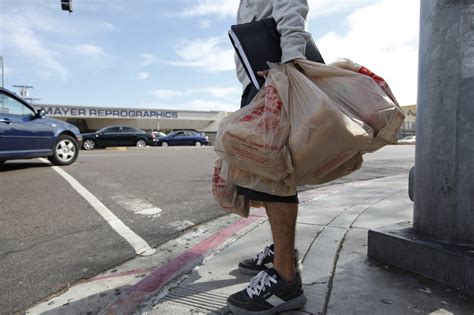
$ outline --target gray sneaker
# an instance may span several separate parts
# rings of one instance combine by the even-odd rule
[[[268,270],[273,267],[274,255],[274,244],[266,247],[262,250],[249,259],[244,260],[239,263],[238,268],[241,273],[249,275],[255,275],[262,271]],[[297,271],[300,272],[302,271],[302,265],[299,259],[299,253],[297,249],[295,249],[295,266]]]

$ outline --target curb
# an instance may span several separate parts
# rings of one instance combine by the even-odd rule
[[[191,271],[195,266],[199,264],[208,256],[230,242],[237,239],[241,235],[245,234],[250,229],[267,219],[263,216],[264,210],[257,211],[251,216],[239,220],[210,236],[157,269],[145,278],[126,290],[123,295],[106,307],[100,314],[105,314],[109,315],[118,314],[131,314],[148,298],[156,292],[160,290],[167,284],[173,280],[186,273]]]

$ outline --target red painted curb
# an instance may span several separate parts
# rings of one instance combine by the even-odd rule
[[[145,278],[129,288],[113,303],[106,308],[101,314],[130,314],[148,297],[154,292],[162,288],[167,283],[185,272],[190,270],[197,264],[201,262],[207,252],[220,246],[226,242],[231,237],[239,233],[251,224],[256,222],[262,220],[263,208],[261,211],[257,210],[255,214],[237,221],[223,229],[215,233],[206,239],[192,247],[191,249],[181,254],[157,269]]]

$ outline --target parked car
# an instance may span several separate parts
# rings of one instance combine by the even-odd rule
[[[54,165],[68,165],[73,163],[78,157],[82,139],[78,128],[71,124],[46,117],[45,112],[41,110],[37,111],[26,101],[7,89],[0,88],[0,165],[8,160],[47,157]]]
[[[162,132],[157,131],[153,131],[151,132],[155,137],[155,139],[165,136],[166,136],[166,134]]]
[[[165,147],[167,146],[182,145],[180,146],[189,145],[199,146],[204,145],[208,145],[209,141],[208,142],[208,137],[202,135],[197,132],[189,130],[176,130],[163,137],[156,139],[156,144]]]
[[[398,141],[399,144],[415,144],[416,142],[416,136],[409,136],[405,137],[399,140]]]
[[[146,133],[145,131],[126,126],[109,126],[92,133],[86,133],[82,134],[83,140],[82,148],[86,150],[92,150],[98,148],[102,148],[116,146],[129,146],[144,147],[148,145],[155,145],[155,139],[154,135]]]

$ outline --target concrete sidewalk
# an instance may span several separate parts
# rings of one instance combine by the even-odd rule
[[[297,224],[297,244],[303,264],[303,283],[308,302],[305,307],[291,314],[474,314],[474,299],[454,289],[404,271],[381,264],[367,257],[367,230],[401,222],[412,221],[413,203],[409,200],[407,190],[407,176],[394,176],[380,179],[325,187],[303,194],[308,202],[301,204]],[[268,221],[264,221],[209,257],[186,276],[175,280],[174,284],[154,294],[136,310],[135,314],[205,314],[212,313],[227,314],[226,299],[229,295],[244,288],[252,277],[238,273],[237,265],[240,260],[251,256],[272,241]]]

